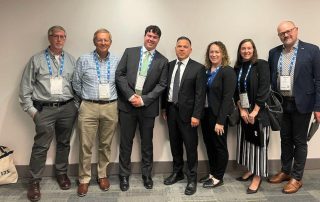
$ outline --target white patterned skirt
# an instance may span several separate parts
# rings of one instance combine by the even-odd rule
[[[264,127],[262,130],[261,135],[260,133],[261,138],[260,139],[264,142],[260,145],[264,145],[265,146],[260,146],[250,142],[245,139],[245,132],[242,128],[241,123],[237,125],[237,153],[236,157],[237,163],[244,166],[251,172],[258,176],[264,177],[268,177],[268,149],[267,151],[269,141],[270,131],[270,127]]]

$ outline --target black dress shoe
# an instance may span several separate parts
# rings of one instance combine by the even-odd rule
[[[257,193],[258,189],[259,190],[262,180],[261,178],[260,181],[258,185],[257,189],[253,190],[248,187],[247,192],[247,194],[252,194]]]
[[[203,187],[206,188],[214,188],[220,186],[224,184],[223,181],[224,180],[221,180],[215,184],[214,180],[212,179],[210,179],[208,180],[203,183]]]
[[[196,192],[197,186],[197,185],[196,181],[191,181],[193,182],[188,182],[187,186],[185,190],[185,195],[192,195]]]
[[[247,181],[253,178],[254,174],[251,174],[249,177],[245,178],[244,178],[241,176],[235,179],[238,181]]]
[[[201,178],[200,178],[199,182],[202,183],[203,183],[209,180],[210,179],[211,179],[209,174],[205,176]]]
[[[142,175],[144,187],[147,189],[152,189],[153,187],[153,181],[151,177],[143,176]]]
[[[71,185],[71,182],[67,175],[68,174],[60,174],[62,175],[57,175],[56,178],[60,188],[63,190],[67,190],[70,189]]]
[[[184,179],[184,174],[181,172],[177,173],[173,173],[168,177],[164,180],[164,184],[166,185],[170,185],[174,184],[179,181]]]
[[[120,187],[121,191],[127,191],[129,188],[129,177],[127,176],[119,176],[120,183]]]

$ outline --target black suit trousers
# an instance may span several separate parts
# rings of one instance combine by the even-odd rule
[[[151,177],[152,168],[153,162],[153,133],[154,123],[155,117],[144,117],[142,114],[141,109],[136,109],[128,113],[120,110],[119,116],[120,130],[120,134],[119,169],[119,176],[129,176],[131,173],[131,157],[133,141],[135,134],[137,124],[139,124],[140,137],[141,141],[141,157],[142,155],[141,169],[142,175],[147,177]]]
[[[288,174],[291,174],[292,177],[297,180],[301,180],[303,175],[307,154],[308,149],[307,142],[307,138],[308,128],[311,116],[311,113],[301,113],[297,111],[296,106],[294,100],[290,100],[284,99],[283,107],[284,109],[283,117],[280,134],[281,138],[281,153],[282,171]]]
[[[205,113],[204,117],[201,121],[201,125],[204,143],[205,143],[207,154],[209,162],[210,174],[214,176],[214,178],[219,179],[217,180],[222,180],[223,178],[227,167],[229,156],[227,145],[227,140],[228,126],[227,121],[224,127],[224,133],[223,135],[219,135],[214,131],[216,123],[217,117],[213,115],[212,110],[208,108],[205,108]]]
[[[197,127],[191,127],[191,116],[190,118],[190,122],[184,122],[179,115],[179,109],[175,106],[173,104],[169,104],[167,114],[167,120],[169,132],[171,151],[173,158],[173,173],[182,172],[184,163],[183,158],[183,144],[185,145],[187,160],[187,171],[188,181],[197,181],[197,175],[198,155],[197,151],[198,141]]]

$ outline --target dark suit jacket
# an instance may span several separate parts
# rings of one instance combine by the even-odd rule
[[[263,126],[265,126],[269,125],[269,120],[266,112],[265,105],[269,98],[270,82],[270,72],[269,67],[267,61],[259,59],[256,63],[252,64],[251,70],[249,76],[248,76],[250,80],[248,87],[248,98],[251,105],[251,107],[249,111],[252,111],[256,103],[260,108],[259,113],[258,112],[257,118],[261,122]],[[235,93],[235,101],[236,103],[239,99],[239,94],[238,85],[237,85]],[[236,74],[238,79],[239,72],[241,67],[235,67]]]
[[[205,71],[205,67],[201,64],[191,59],[190,58],[186,67],[180,82],[180,85],[178,99],[178,105],[180,118],[185,122],[190,122],[192,117],[200,119],[202,115],[205,102],[206,77]],[[176,64],[176,60],[169,62],[168,70],[169,68],[168,75],[168,80],[167,89],[164,93],[163,98],[163,103],[162,107],[167,109],[168,105],[168,96],[170,84],[171,79],[175,64]]]
[[[315,45],[299,41],[298,47],[298,51],[294,71],[294,79],[293,92],[297,109],[301,113],[308,113],[314,111],[320,111],[320,54],[319,47],[315,46]],[[277,91],[277,75],[278,61],[281,53],[283,49],[283,44],[274,48],[269,51],[269,57],[268,61],[270,66],[271,74],[271,80],[272,88]]]
[[[167,84],[167,66],[168,60],[162,54],[155,50],[155,54],[147,75],[143,88],[142,93],[142,97],[144,104],[140,109],[144,116],[149,117],[155,117],[159,115],[159,97],[165,89]],[[127,48],[124,53],[118,65],[115,75],[118,97],[118,108],[125,112],[129,112],[133,110],[137,110],[137,108],[133,107],[129,101],[128,101],[131,96],[135,94],[135,88],[137,73],[139,67],[140,55],[141,47],[136,47],[132,48]]]
[[[212,110],[213,114],[217,117],[217,121],[215,121],[219,124],[224,125],[226,121],[227,115],[231,114],[234,108],[234,105],[232,99],[235,91],[236,85],[236,75],[232,67],[228,66],[220,68],[220,69],[213,81],[211,86],[207,87],[208,106]]]

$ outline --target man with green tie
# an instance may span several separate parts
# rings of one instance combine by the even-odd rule
[[[120,144],[119,169],[120,189],[126,192],[129,188],[129,176],[131,173],[131,156],[133,141],[137,125],[139,123],[139,128],[141,140],[141,152],[142,156],[141,169],[143,182],[146,189],[152,189],[153,183],[151,175],[153,160],[153,143],[152,143],[154,123],[155,117],[159,115],[159,97],[166,88],[167,78],[167,66],[168,60],[160,53],[156,49],[161,36],[161,30],[156,25],[151,25],[146,28],[144,38],[144,42],[143,46],[135,47],[126,49],[120,61],[116,71],[116,81],[118,96],[119,119],[120,125]]]

